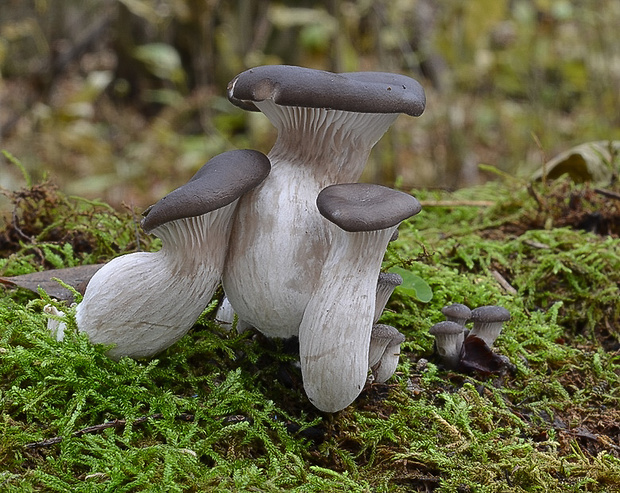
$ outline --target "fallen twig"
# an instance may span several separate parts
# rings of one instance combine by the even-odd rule
[[[109,428],[120,428],[126,426],[128,422],[126,419],[115,419],[117,420],[110,421],[81,429],[72,433],[71,436],[76,437],[80,437],[85,434],[96,433]],[[61,442],[65,438],[61,436],[58,436],[42,441],[28,443],[24,447],[28,449],[33,449],[47,447]],[[160,413],[139,417],[132,421],[129,421],[132,425],[140,424],[152,419],[160,419],[164,416]],[[182,413],[176,418],[185,421],[191,421],[194,419],[194,415],[187,413]]]
[[[599,194],[612,199],[620,200],[620,194],[616,192],[604,189],[596,188],[595,187],[594,191]]]
[[[549,249],[552,248],[548,245],[532,240],[524,240],[524,243],[534,248],[541,249]]]
[[[440,200],[436,201],[430,200],[422,200],[420,202],[423,207],[455,207],[460,206],[483,207],[487,207],[495,205],[495,201],[475,200]]]
[[[491,273],[496,280],[505,291],[510,294],[514,295],[518,294],[517,290],[509,284],[507,280],[496,270],[491,270]]]

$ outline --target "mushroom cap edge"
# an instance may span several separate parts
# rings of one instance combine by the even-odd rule
[[[259,111],[254,102],[272,99],[277,105],[319,108],[365,113],[403,113],[412,116],[420,116],[425,109],[426,101],[424,90],[418,81],[402,74],[382,72],[352,72],[336,73],[320,70],[288,65],[264,65],[247,70],[239,74],[228,84],[227,91],[229,100],[237,106],[250,111]]]
[[[358,232],[382,230],[395,226],[404,220],[419,213],[422,207],[419,201],[412,195],[380,185],[361,183],[348,183],[331,185],[321,190],[317,197],[316,204],[322,216],[342,229],[348,232]]]
[[[258,151],[245,149],[228,151],[214,157],[202,166],[187,183],[174,190],[144,211],[144,217],[141,222],[142,227],[147,233],[168,222],[184,218],[198,216],[226,206],[262,182],[270,172],[271,165],[267,156]]]

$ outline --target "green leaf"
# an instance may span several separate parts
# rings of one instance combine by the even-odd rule
[[[398,267],[393,267],[388,270],[398,274],[403,278],[403,283],[395,289],[396,291],[403,295],[415,298],[425,304],[431,300],[433,295],[431,287],[419,276],[405,269]]]

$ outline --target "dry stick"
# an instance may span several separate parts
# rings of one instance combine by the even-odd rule
[[[424,207],[453,207],[462,206],[483,207],[487,207],[495,205],[495,201],[473,200],[440,200],[436,201],[428,200],[423,200],[419,203]]]
[[[597,193],[609,198],[620,200],[620,194],[613,191],[608,190],[604,189],[596,188],[593,190]]]
[[[523,243],[534,248],[541,249],[548,249],[552,248],[548,245],[532,240],[524,240],[524,242]]]
[[[508,293],[513,295],[517,295],[518,293],[516,289],[510,285],[506,279],[496,270],[491,270],[491,273],[496,280],[504,290]]]
[[[126,426],[128,422],[126,419],[115,419],[117,420],[110,421],[100,424],[84,428],[74,432],[70,435],[76,437],[80,437],[85,434],[90,433],[95,433],[110,428],[120,428]],[[36,442],[29,443],[23,446],[28,449],[32,449],[50,446],[61,442],[65,438],[61,436],[57,436],[49,439]],[[164,416],[160,413],[147,416],[141,416],[130,422],[132,425],[144,423],[150,419],[160,419]],[[182,413],[176,418],[185,421],[191,421],[194,419],[194,415],[187,413]]]
[[[40,258],[43,262],[45,259],[45,257],[41,250],[36,246],[36,242],[35,238],[29,236],[24,233],[21,228],[19,224],[19,219],[17,213],[17,204],[12,211],[12,224],[13,228],[16,232],[20,236],[32,244],[32,248],[34,251]]]
[[[35,243],[34,239],[23,232],[19,224],[19,219],[16,211],[17,207],[15,207],[12,213],[12,225],[15,232],[24,239],[31,243]]]

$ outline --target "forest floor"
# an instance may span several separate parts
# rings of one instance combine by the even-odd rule
[[[117,211],[103,203],[65,196],[47,182],[6,193],[15,208],[0,233],[0,275],[6,289],[0,292],[0,490],[5,491],[355,491],[399,492],[614,491],[620,483],[620,188],[616,182],[602,188],[561,179],[550,183],[527,183],[509,179],[451,193],[413,191],[423,204],[423,212],[401,225],[399,239],[389,245],[383,267],[406,269],[432,297],[413,296],[411,286],[396,290],[381,320],[406,335],[397,372],[386,384],[368,383],[360,397],[344,410],[330,415],[313,409],[304,394],[294,344],[268,339],[251,330],[240,335],[221,330],[213,321],[221,290],[187,336],[153,360],[112,360],[75,330],[74,309],[46,293],[14,288],[19,275],[97,263],[131,251],[157,249],[160,243],[139,232],[135,210]],[[476,357],[476,370],[447,370],[437,358],[428,329],[443,318],[441,307],[458,301],[469,306],[502,305],[512,314],[492,350],[508,359],[494,366],[493,353],[485,352]],[[66,311],[67,335],[62,343],[54,340],[47,329],[46,303]]]

